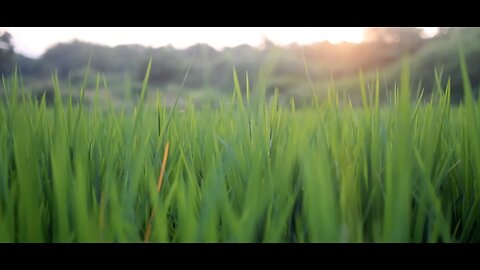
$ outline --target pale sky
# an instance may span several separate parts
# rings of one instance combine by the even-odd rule
[[[260,45],[265,37],[280,45],[287,45],[295,42],[299,44],[307,44],[326,40],[335,43],[345,41],[358,43],[362,41],[365,27],[279,27],[275,28],[255,27],[186,27],[182,28],[164,27],[72,27],[0,27],[0,30],[6,30],[12,34],[16,52],[32,57],[38,57],[50,47],[59,42],[67,42],[74,39],[112,46],[123,44],[137,44],[155,47],[165,46],[170,44],[177,48],[184,48],[199,43],[206,43],[218,49],[235,46],[242,44],[248,44],[254,46]],[[437,32],[437,27],[423,27],[428,36],[433,36]]]

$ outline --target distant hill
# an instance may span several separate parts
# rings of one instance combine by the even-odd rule
[[[339,88],[348,90],[354,98],[358,91],[358,73],[361,68],[368,79],[372,79],[378,67],[382,76],[382,81],[392,85],[399,75],[401,59],[405,52],[410,53],[412,78],[415,85],[421,81],[427,93],[431,90],[434,84],[434,68],[443,69],[444,79],[451,77],[453,95],[456,100],[460,99],[463,93],[459,66],[459,47],[463,46],[473,86],[477,90],[480,83],[480,37],[480,28],[459,28],[450,30],[428,39],[423,39],[412,32],[399,32],[398,35],[405,38],[395,42],[376,40],[366,43],[356,44],[348,43],[332,44],[324,42],[303,46],[294,44],[283,47],[278,46],[267,40],[262,48],[243,45],[219,51],[205,44],[198,44],[186,49],[176,49],[170,46],[157,48],[146,47],[139,45],[124,45],[112,47],[78,41],[57,44],[49,49],[38,59],[32,59],[16,54],[16,61],[24,77],[31,81],[48,79],[52,71],[57,71],[60,78],[69,80],[74,85],[82,82],[85,69],[90,61],[90,69],[92,73],[100,72],[111,79],[113,85],[121,86],[128,77],[134,86],[143,79],[148,61],[152,59],[151,85],[160,89],[181,90],[180,88],[196,91],[208,89],[222,93],[230,94],[233,85],[232,74],[232,66],[236,67],[243,86],[244,73],[248,71],[251,83],[255,83],[260,73],[268,76],[267,86],[271,89],[278,86],[280,92],[286,95],[305,96],[310,94],[306,70],[319,91],[327,86],[333,77]],[[184,86],[180,86],[188,70],[190,70]],[[91,76],[92,84],[95,76]],[[270,73],[265,73],[270,68]]]

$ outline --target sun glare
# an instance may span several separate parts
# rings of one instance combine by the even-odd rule
[[[14,27],[0,27],[0,28],[8,31],[12,34],[15,47],[18,52],[31,56],[39,56],[49,47],[59,42],[68,42],[75,39],[112,46],[123,44],[137,44],[155,47],[170,45],[179,48],[185,48],[198,43],[206,43],[218,49],[246,44],[254,46],[260,45],[266,38],[279,45],[287,45],[292,43],[305,44],[324,41],[328,41],[332,43],[347,42],[357,43],[362,42],[365,27],[273,27],[269,28],[255,27],[240,27],[226,28],[218,27],[186,28],[170,27],[162,28],[158,27],[116,28],[100,27],[96,28],[80,27],[67,28],[51,27],[22,28]],[[436,28],[424,28],[428,36],[435,32]]]
[[[360,43],[363,38],[364,27],[313,27],[309,28],[273,28],[265,31],[269,37],[274,41],[284,45],[294,42],[301,44],[305,44],[322,41],[327,41],[332,43],[347,42]]]

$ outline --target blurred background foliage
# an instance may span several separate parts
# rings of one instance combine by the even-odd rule
[[[56,71],[61,81],[76,94],[83,82],[86,68],[90,60],[90,74],[87,83],[87,93],[95,88],[97,72],[103,74],[114,98],[119,102],[124,100],[126,91],[130,91],[134,95],[139,92],[149,59],[152,59],[149,95],[159,90],[167,103],[171,103],[179,94],[182,99],[191,98],[197,103],[201,104],[208,100],[214,100],[219,95],[231,95],[233,87],[232,67],[236,67],[242,86],[245,82],[245,74],[248,70],[250,84],[254,85],[259,80],[258,76],[263,73],[268,95],[277,89],[285,101],[294,96],[299,104],[310,99],[313,85],[319,99],[323,97],[333,82],[337,91],[345,91],[355,105],[360,102],[359,72],[361,69],[368,83],[375,79],[377,68],[382,82],[382,89],[392,90],[399,77],[402,58],[408,53],[411,65],[413,89],[423,90],[427,99],[435,84],[435,72],[443,74],[442,79],[444,83],[450,78],[452,89],[452,102],[459,102],[464,94],[459,65],[459,51],[461,47],[467,60],[469,75],[476,94],[480,83],[480,28],[440,28],[439,33],[433,37],[425,38],[421,28],[370,28],[365,31],[364,42],[358,44],[345,42],[336,44],[323,42],[306,45],[291,44],[287,46],[278,46],[266,38],[261,46],[244,45],[217,50],[207,44],[197,44],[185,49],[177,49],[170,46],[154,48],[137,45],[125,45],[110,47],[76,40],[68,43],[60,43],[50,48],[36,60],[16,53],[11,43],[12,36],[6,32],[0,32],[0,72],[4,75],[9,75],[17,65],[27,88],[35,95],[42,96],[45,92],[48,97],[53,88],[51,84],[51,73]],[[260,72],[268,67],[272,67],[270,73]]]

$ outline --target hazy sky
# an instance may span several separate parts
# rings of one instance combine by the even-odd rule
[[[170,44],[178,48],[184,48],[199,43],[206,43],[218,49],[242,44],[259,45],[265,36],[277,44],[284,45],[296,42],[300,44],[306,44],[326,40],[335,43],[343,41],[356,42],[362,42],[364,27],[294,27],[290,28],[280,27],[276,28],[230,27],[221,28],[217,27],[186,28],[134,27],[129,28],[121,27],[116,28],[96,27],[66,27],[62,28],[56,27],[0,27],[0,30],[6,30],[12,34],[16,51],[31,57],[38,57],[49,47],[59,42],[67,42],[75,39],[113,46],[123,44],[138,44],[156,47]],[[426,34],[431,35],[436,33],[437,27],[424,27]]]

